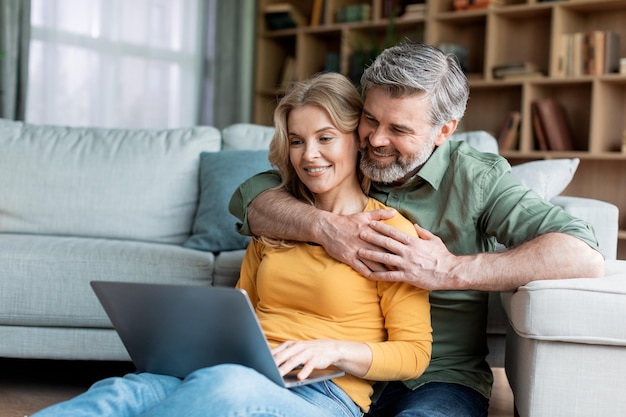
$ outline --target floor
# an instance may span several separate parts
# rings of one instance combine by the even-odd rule
[[[122,375],[133,370],[132,364],[124,362],[92,362],[70,361],[49,361],[0,358],[0,417],[24,417],[44,407],[72,397],[82,392],[94,382],[105,377],[115,375]],[[513,417],[513,399],[503,368],[494,368],[495,381],[489,417]]]

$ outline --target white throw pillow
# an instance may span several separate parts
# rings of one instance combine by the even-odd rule
[[[572,159],[538,160],[520,164],[512,167],[512,175],[522,183],[537,193],[544,199],[548,201],[562,192],[572,180],[580,161],[577,157]]]

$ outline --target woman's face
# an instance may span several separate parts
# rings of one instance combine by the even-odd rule
[[[326,112],[317,107],[308,105],[291,110],[287,120],[288,134],[290,146],[290,161],[300,179],[313,194],[319,195],[331,193],[335,195],[343,190],[353,190],[353,186],[359,187],[356,171],[357,167],[358,141],[355,133],[343,133],[334,126]]]

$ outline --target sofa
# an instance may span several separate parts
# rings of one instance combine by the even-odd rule
[[[107,280],[225,286],[234,286],[239,273],[239,267],[248,239],[238,234],[227,207],[232,192],[245,178],[270,168],[266,152],[274,130],[270,127],[241,123],[220,130],[207,126],[162,130],[87,128],[37,125],[0,119],[0,357],[85,360],[128,360],[128,356],[88,283],[92,280]],[[513,167],[513,175],[544,198],[593,224],[607,263],[607,278],[533,282],[512,293],[490,294],[488,331],[491,366],[505,366],[505,339],[506,343],[506,368],[520,416],[626,415],[623,396],[615,395],[615,387],[623,386],[626,362],[626,326],[620,326],[619,319],[626,316],[624,281],[626,266],[616,260],[618,220],[617,206],[601,201],[560,195],[575,173],[579,160],[573,158],[548,161],[534,161]],[[456,133],[451,140],[464,140],[482,151],[498,153],[497,141],[485,132]],[[579,401],[595,404],[596,393],[602,392],[601,405],[622,414],[594,412],[580,406]]]
[[[223,180],[234,187],[251,173],[269,169],[266,150],[262,156],[251,150],[242,151],[242,155],[228,149],[240,146],[266,148],[274,129],[258,126],[219,130],[209,126],[163,130],[140,130],[43,126],[0,119],[0,357],[87,360],[129,360],[128,356],[89,285],[90,280],[108,280],[209,285],[234,281],[247,240],[235,232],[234,220],[227,211],[226,205],[232,191],[210,189],[220,181],[202,182],[203,165],[212,176],[212,169],[221,169]],[[214,201],[225,207],[214,210]],[[213,221],[200,224],[215,214]],[[208,186],[202,203],[201,193]]]

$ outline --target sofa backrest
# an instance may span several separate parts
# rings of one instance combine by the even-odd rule
[[[227,127],[222,130],[222,146],[224,150],[263,150],[268,149],[274,133],[274,127],[260,125],[247,123],[237,123]]]
[[[222,145],[220,131],[212,127],[200,127],[165,130],[88,128],[49,126],[42,126],[0,119],[0,232],[80,236],[138,240],[162,243],[183,243],[190,234],[198,199],[200,153],[204,151],[218,151]]]

